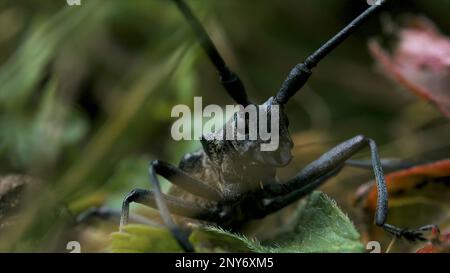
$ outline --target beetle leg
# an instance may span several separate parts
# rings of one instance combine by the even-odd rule
[[[185,231],[181,230],[179,226],[175,223],[170,214],[170,212],[162,194],[160,183],[157,177],[156,166],[157,161],[150,164],[149,171],[150,180],[152,188],[154,192],[155,202],[158,209],[166,227],[167,227],[184,251],[188,252],[192,252],[195,250],[191,244],[188,239],[188,235]]]
[[[267,215],[279,210],[289,205],[303,197],[309,194],[320,186],[324,183],[329,179],[338,174],[342,167],[339,167],[334,170],[297,189],[289,193],[267,200],[264,205],[264,215]]]
[[[404,169],[410,168],[417,165],[422,164],[424,163],[422,162],[409,162],[398,159],[382,159],[380,160],[383,170],[386,172],[392,172]],[[358,168],[367,169],[372,169],[372,162],[369,160],[346,160],[345,165]]]
[[[192,252],[194,249],[188,240],[187,234],[182,230],[178,226],[173,220],[171,216],[171,212],[184,216],[201,220],[207,220],[214,219],[215,212],[199,206],[193,203],[181,200],[175,197],[163,194],[160,185],[157,175],[161,175],[167,179],[172,183],[194,194],[209,200],[218,201],[220,198],[220,193],[215,189],[196,179],[179,169],[167,163],[156,160],[150,164],[149,173],[152,191],[137,189],[132,191],[125,199],[123,203],[120,228],[127,224],[129,215],[129,203],[134,202],[144,204],[158,209],[165,225],[171,232],[182,248],[187,252]]]
[[[197,37],[198,41],[219,73],[221,83],[229,95],[233,98],[236,103],[246,106],[251,103],[249,102],[244,86],[239,76],[229,69],[206,31],[184,0],[172,0],[184,16]]]
[[[422,232],[427,231],[424,227],[417,229],[404,229],[393,226],[386,223],[388,212],[388,194],[384,175],[376,143],[371,139],[364,137],[366,136],[359,135],[338,145],[307,166],[293,178],[285,183],[281,184],[270,184],[265,187],[265,197],[271,197],[288,196],[293,193],[294,197],[297,190],[301,196],[302,191],[311,191],[340,169],[347,160],[368,145],[371,151],[372,165],[375,176],[378,193],[377,206],[375,216],[375,224],[381,227],[390,233],[398,237],[403,237],[409,240],[418,240],[423,239]],[[297,200],[291,197],[290,202],[283,202],[285,206]]]
[[[180,169],[163,161],[155,160],[151,164],[154,169],[156,173],[162,176],[168,180],[173,184],[195,195],[206,199],[212,201],[220,201],[222,198],[220,192],[214,188],[193,177],[187,173]]]
[[[171,213],[190,218],[199,220],[203,220],[208,221],[212,216],[212,211],[197,205],[195,203],[179,199],[179,198],[161,193],[163,199]],[[121,217],[120,223],[121,229],[124,225],[128,224],[129,206],[131,202],[137,203],[151,207],[157,209],[158,207],[156,201],[155,193],[152,191],[141,189],[133,189],[127,196],[123,201]]]
[[[92,219],[98,218],[104,220],[110,221],[119,222],[122,216],[122,210],[113,208],[105,207],[92,207],[83,212],[77,216],[75,220],[77,224],[79,223],[83,223]],[[161,224],[155,221],[149,219],[139,215],[133,214],[129,216],[129,220],[135,223],[144,224],[154,226],[161,226]],[[124,221],[128,223],[128,219]]]
[[[438,226],[436,225],[428,225],[421,227],[417,229],[404,229],[393,226],[388,224],[384,224],[384,228],[390,233],[397,237],[402,237],[410,241],[414,241],[418,240],[420,241],[424,241],[427,239],[423,237],[423,233],[432,231],[433,229],[438,230],[439,230]]]

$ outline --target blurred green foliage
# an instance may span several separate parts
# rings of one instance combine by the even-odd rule
[[[7,0],[0,3],[0,167],[2,174],[22,173],[38,177],[44,182],[30,189],[23,204],[24,209],[14,229],[0,236],[0,251],[65,251],[65,240],[80,231],[74,230],[73,215],[90,206],[105,204],[119,209],[122,196],[135,187],[149,187],[146,164],[157,158],[176,164],[182,155],[199,147],[198,142],[175,142],[170,137],[170,109],[177,104],[193,105],[193,96],[202,95],[205,103],[227,104],[232,103],[217,82],[217,76],[183,19],[169,0],[85,0],[80,7],[68,7],[63,0],[19,1]],[[372,20],[319,66],[306,89],[297,95],[286,111],[291,120],[291,133],[299,136],[297,144],[320,147],[321,152],[343,140],[362,133],[374,138],[381,146],[381,156],[431,160],[448,156],[450,127],[433,108],[404,92],[374,70],[366,46],[367,39],[382,32],[379,20]],[[311,0],[300,1],[240,0],[215,1],[191,0],[190,4],[201,19],[227,61],[242,77],[254,101],[261,102],[274,94],[292,66],[300,61],[366,7],[365,1]],[[450,33],[448,14],[450,2],[442,0],[430,1],[417,0],[406,3],[395,1],[389,8],[393,19],[405,12],[421,12],[433,19],[446,34]],[[350,170],[324,188],[358,221],[363,216],[349,204],[356,186],[372,177],[368,173]],[[318,154],[299,150],[294,163],[279,174],[283,177],[292,175]],[[316,143],[317,134],[326,139],[325,143]],[[78,208],[70,213],[67,208]]]

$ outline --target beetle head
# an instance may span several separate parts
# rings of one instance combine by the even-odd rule
[[[251,164],[266,165],[276,167],[286,166],[292,159],[291,151],[293,147],[293,143],[290,137],[288,129],[289,123],[287,116],[285,115],[283,106],[274,102],[273,98],[271,98],[261,105],[250,105],[246,107],[242,107],[228,120],[223,128],[214,134],[205,135],[201,141],[205,152],[209,158],[220,163],[224,161],[224,156],[229,156],[234,155],[236,159],[242,159],[247,164]]]

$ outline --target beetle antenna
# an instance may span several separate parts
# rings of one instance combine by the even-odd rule
[[[237,103],[246,107],[250,102],[247,96],[244,85],[238,75],[229,69],[219,52],[206,31],[198,19],[184,0],[172,0],[186,19],[196,36],[198,41],[209,58],[218,71],[221,83],[227,92],[233,99]]]
[[[325,57],[357,30],[358,27],[362,25],[365,21],[378,12],[385,4],[388,0],[377,0],[375,4],[372,5],[332,38],[325,43],[302,63],[297,64],[291,71],[286,79],[283,83],[275,98],[275,102],[282,104],[286,104],[290,98],[298,92],[306,83],[312,73],[312,69]]]

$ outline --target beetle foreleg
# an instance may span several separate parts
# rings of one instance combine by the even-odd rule
[[[187,173],[180,169],[174,166],[159,160],[156,160],[151,163],[156,173],[162,176],[167,179],[173,184],[187,191],[192,194],[196,195],[211,201],[219,201],[222,199],[219,191],[214,188],[191,176]]]
[[[418,162],[410,162],[397,159],[380,159],[382,167],[385,172],[392,172],[404,169],[411,168],[411,167],[424,163]],[[346,160],[345,165],[358,168],[365,169],[372,169],[372,162],[369,160]]]
[[[171,213],[185,217],[199,220],[203,220],[207,221],[211,218],[213,213],[209,210],[205,208],[199,206],[192,202],[186,201],[173,196],[168,195],[161,193],[162,196],[165,202]],[[137,203],[151,207],[157,209],[156,199],[153,191],[146,190],[142,189],[134,189],[126,197],[123,202],[120,225],[122,229],[124,225],[128,224],[129,206],[132,202]],[[95,214],[98,214],[97,210]]]
[[[213,220],[217,217],[216,213],[212,210],[199,206],[194,203],[182,200],[176,197],[168,195],[162,193],[159,180],[156,175],[161,175],[177,186],[201,197],[211,200],[219,200],[220,196],[219,192],[213,188],[190,176],[181,170],[167,163],[155,160],[150,164],[149,173],[152,191],[140,189],[136,189],[130,192],[123,202],[121,219],[120,224],[120,229],[128,223],[129,213],[129,205],[133,202],[143,204],[158,209],[165,225],[171,232],[182,248],[187,252],[192,252],[194,249],[188,240],[188,236],[178,226],[173,220],[170,213],[177,214],[186,217],[200,220],[209,221]]]
[[[264,210],[264,214],[267,215],[274,212],[279,210],[293,203],[303,197],[309,194],[324,183],[329,179],[334,176],[338,174],[343,167],[339,167],[325,175],[322,176],[313,181],[294,191],[285,195],[270,199],[265,203]]]
[[[271,184],[266,187],[265,197],[288,196],[292,193],[291,198],[286,200],[295,201],[294,197],[300,197],[306,192],[311,191],[325,181],[336,170],[343,166],[347,160],[365,147],[369,146],[371,153],[372,166],[376,180],[378,198],[377,199],[377,206],[375,216],[375,224],[381,227],[390,233],[398,237],[403,237],[409,240],[419,240],[423,239],[422,232],[430,230],[431,224],[418,229],[404,229],[393,226],[386,223],[388,212],[388,194],[384,175],[376,143],[371,139],[364,137],[366,136],[359,135],[338,145],[307,166],[298,174],[292,179],[282,184]],[[288,201],[284,201],[287,205]]]
[[[189,252],[194,252],[194,249],[188,239],[188,235],[175,223],[170,214],[170,212],[163,197],[159,180],[158,181],[157,174],[155,168],[156,162],[152,162],[149,168],[149,172],[150,180],[154,193],[156,204],[162,218],[166,226],[172,234],[184,251]]]

